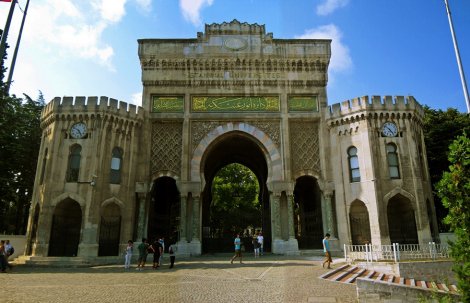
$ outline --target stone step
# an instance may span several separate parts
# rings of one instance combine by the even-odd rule
[[[355,266],[348,265],[344,265],[320,276],[319,278],[342,283],[354,284],[358,278],[363,278],[375,281],[379,283],[395,284],[410,287],[415,287],[427,289],[432,289],[444,292],[458,292],[458,288],[452,284],[438,283],[431,281],[416,280],[412,278],[397,277],[393,275],[389,275],[371,270],[371,272],[363,268],[359,268]]]

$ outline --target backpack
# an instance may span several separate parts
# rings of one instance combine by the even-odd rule
[[[173,246],[170,246],[169,249],[169,253],[172,254],[173,254]]]
[[[9,254],[7,255],[13,255],[14,253],[14,247],[12,246],[7,253]]]

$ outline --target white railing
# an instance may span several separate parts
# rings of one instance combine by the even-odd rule
[[[433,242],[429,242],[428,244],[404,244],[394,243],[391,245],[374,245],[370,244],[360,245],[344,245],[344,251],[346,262],[360,261],[373,262],[383,261],[396,262],[409,260],[438,259],[445,259],[449,258],[449,250],[447,245],[437,244]]]

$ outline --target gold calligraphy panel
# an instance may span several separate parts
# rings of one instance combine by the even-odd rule
[[[245,96],[192,96],[192,111],[195,112],[280,112],[280,101],[278,96],[257,96],[255,97]]]
[[[162,113],[167,112],[184,112],[184,96],[153,96],[152,99],[152,112],[158,112]]]
[[[313,111],[318,112],[318,105],[317,96],[289,96],[288,101],[288,108],[289,112],[311,112]]]

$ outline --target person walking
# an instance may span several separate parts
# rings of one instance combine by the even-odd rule
[[[10,240],[5,240],[5,249],[4,247],[5,253],[5,258],[6,266],[11,270],[13,266],[8,262],[10,256],[14,254],[14,248],[10,242]]]
[[[260,244],[259,251],[260,255],[263,255],[264,253],[263,248],[264,238],[261,231],[258,234],[257,238],[258,240],[259,246]]]
[[[159,260],[159,266],[163,265],[163,257],[165,249],[165,246],[164,237],[161,237],[159,240],[160,245],[161,243],[162,248]]]
[[[175,254],[177,250],[177,247],[175,243],[173,243],[168,247],[168,251],[170,258],[170,267],[168,268],[172,268],[174,267],[175,259]]]
[[[160,255],[161,257],[163,247],[162,246],[160,242],[160,239],[156,238],[152,245],[153,255],[153,269],[157,270],[156,269],[160,266]]]
[[[252,238],[252,242],[254,251],[254,257],[257,258],[259,257],[260,248],[260,244],[259,244],[257,236],[255,236]]]
[[[325,264],[327,264],[327,268],[330,269],[331,269],[330,265],[332,262],[331,254],[330,253],[329,242],[330,234],[328,233],[326,233],[324,239],[322,240],[324,252],[325,254],[325,259],[322,265],[323,268],[325,268]]]
[[[133,253],[133,241],[131,240],[129,240],[126,248],[125,255],[125,269],[129,269]]]
[[[234,259],[238,257],[239,259],[240,257],[240,264],[244,263],[242,261],[241,243],[241,241],[238,233],[234,241],[235,250],[235,254],[232,258],[231,260],[231,264],[233,264]]]
[[[142,244],[141,242],[138,246],[139,257],[138,260],[138,264],[136,270],[143,270],[147,259],[148,252],[149,246],[148,242],[146,238],[142,238]]]

